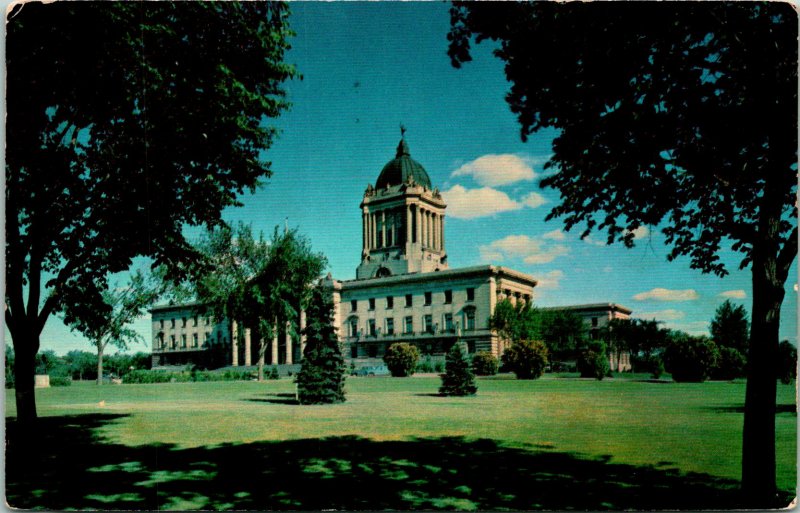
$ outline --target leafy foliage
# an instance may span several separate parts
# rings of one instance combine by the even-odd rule
[[[670,341],[664,353],[664,359],[665,369],[671,374],[674,381],[679,382],[701,382],[707,380],[710,376],[719,359],[719,352],[713,340],[703,336],[697,337],[678,332],[672,332]]]
[[[476,2],[458,2],[452,7],[449,56],[456,67],[470,60],[470,41],[492,39],[500,44],[494,54],[505,62],[505,73],[511,88],[505,99],[520,122],[522,140],[540,129],[554,129],[553,155],[545,167],[556,170],[539,184],[559,190],[561,199],[546,219],[563,218],[566,230],[581,226],[583,238],[594,231],[605,232],[607,242],[634,246],[636,231],[645,226],[660,227],[670,248],[669,261],[686,255],[692,268],[722,276],[729,272],[719,253],[724,246],[742,254],[740,268],[751,267],[753,275],[752,330],[747,354],[749,362],[743,436],[742,485],[754,508],[772,502],[775,495],[775,393],[774,364],[777,353],[780,313],[788,272],[797,254],[797,104],[798,18],[793,7],[784,3],[693,2],[689,3],[596,3],[510,2],[499,5]]]
[[[419,351],[416,346],[406,343],[393,343],[385,352],[383,359],[392,376],[397,377],[407,377],[412,375],[415,371],[419,357]]]
[[[306,346],[301,369],[296,378],[298,389],[298,399],[301,404],[325,404],[340,403],[345,401],[344,385],[346,377],[346,367],[333,323],[333,307],[329,293],[320,282],[313,290],[307,308],[307,325],[304,332],[306,336]]]
[[[610,372],[609,359],[604,341],[592,341],[580,354],[576,362],[578,371],[581,377],[591,377],[600,380],[604,379]]]
[[[475,383],[475,377],[470,367],[470,362],[463,350],[458,340],[447,353],[445,363],[445,373],[441,375],[442,384],[439,389],[439,393],[444,396],[462,396],[475,395],[477,391],[477,387]]]
[[[484,351],[479,351],[472,356],[472,369],[475,375],[482,376],[488,376],[497,374],[499,366],[499,363],[497,359],[492,353]]]
[[[747,311],[743,305],[735,306],[730,300],[726,300],[717,309],[710,325],[711,336],[719,348],[726,347],[735,349],[742,355],[746,355],[749,335],[749,321]]]
[[[548,349],[542,341],[523,340],[513,342],[511,346],[502,354],[501,359],[505,367],[516,374],[517,379],[538,379],[543,374],[548,362]]]
[[[719,356],[716,366],[712,369],[711,378],[715,380],[723,380],[728,381],[745,376],[746,364],[746,359],[739,351],[732,347],[720,346],[717,344]]]
[[[541,324],[537,309],[536,310],[530,302],[519,302],[512,304],[510,300],[504,299],[496,304],[495,309],[489,320],[489,327],[497,332],[502,338],[513,341],[538,338],[541,332]]]
[[[34,3],[18,4],[8,15],[7,34],[6,272],[6,321],[15,347],[18,382],[32,382],[33,358],[39,348],[39,335],[51,313],[62,312],[68,324],[100,325],[109,310],[101,295],[108,287],[108,274],[127,270],[135,256],[148,256],[178,277],[196,261],[196,253],[183,236],[183,226],[218,225],[224,208],[238,205],[237,195],[255,188],[272,173],[263,153],[269,148],[277,131],[268,123],[288,107],[281,84],[296,73],[282,61],[288,46],[287,6],[281,3]],[[32,385],[17,389],[18,414],[25,423],[37,417]]]
[[[582,318],[573,312],[566,310],[552,309],[554,310],[539,310],[541,336],[548,348],[551,360],[568,360],[574,358],[577,349],[583,345],[588,338],[588,328]]]
[[[787,384],[797,377],[797,348],[786,339],[779,344],[777,368],[777,377],[782,383]]]

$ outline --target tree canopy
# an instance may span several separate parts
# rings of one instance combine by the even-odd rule
[[[716,310],[715,315],[710,324],[710,330],[712,338],[719,347],[729,347],[735,349],[743,355],[747,355],[747,348],[749,328],[749,321],[747,311],[743,305],[734,305],[730,300],[726,300]]]
[[[777,357],[780,314],[788,272],[797,254],[797,108],[798,16],[788,3],[695,2],[569,3],[541,2],[478,3],[458,2],[452,7],[449,55],[456,68],[470,60],[470,41],[493,40],[499,45],[494,54],[505,62],[505,75],[512,86],[505,99],[519,120],[522,139],[543,128],[557,129],[552,155],[545,167],[555,171],[540,182],[559,191],[561,199],[546,219],[562,218],[566,229],[581,227],[584,238],[594,231],[605,231],[608,241],[633,246],[635,233],[642,226],[660,227],[670,248],[669,260],[686,255],[692,268],[722,276],[729,272],[720,251],[729,248],[742,254],[740,267],[752,267],[753,301],[743,436],[742,485],[752,507],[786,506],[776,501],[775,470],[775,394],[774,363]]]
[[[268,123],[288,107],[281,84],[296,72],[283,61],[288,45],[287,5],[280,3],[224,3],[26,2],[15,5],[7,16],[6,319],[16,351],[18,413],[24,422],[36,417],[32,385],[33,357],[39,348],[39,335],[50,314],[61,311],[69,323],[101,306],[108,274],[128,270],[133,256],[147,256],[173,271],[196,256],[181,232],[185,225],[218,225],[223,208],[238,204],[237,195],[258,186],[272,172],[263,152],[270,147],[277,130]]]

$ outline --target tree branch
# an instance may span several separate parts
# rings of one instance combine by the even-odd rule
[[[777,263],[777,271],[779,276],[785,284],[789,270],[797,254],[798,248],[798,228],[796,225],[786,240],[783,247],[778,254]]]

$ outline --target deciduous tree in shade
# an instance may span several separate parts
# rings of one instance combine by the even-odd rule
[[[729,300],[725,300],[716,310],[715,315],[710,324],[710,329],[711,335],[718,347],[728,347],[736,350],[743,355],[747,355],[747,349],[749,330],[749,321],[747,311],[743,305],[735,305]]]
[[[61,312],[68,323],[82,322],[85,314],[103,306],[102,291],[107,289],[109,274],[128,270],[135,256],[150,256],[156,265],[166,264],[174,278],[181,278],[180,269],[196,261],[195,251],[183,236],[184,225],[218,225],[223,208],[238,205],[237,195],[255,188],[272,173],[264,152],[270,147],[277,130],[268,123],[288,107],[281,84],[294,75],[294,68],[282,62],[288,46],[287,6],[281,3],[89,2],[24,3],[16,4],[7,16],[6,221],[6,323],[15,347],[16,401],[19,421],[29,424],[37,417],[32,376],[41,331],[50,315]]]
[[[685,255],[692,268],[722,276],[729,273],[719,251],[728,247],[742,254],[741,267],[752,268],[752,305],[743,437],[742,488],[752,507],[786,506],[776,502],[775,455],[775,363],[786,278],[797,253],[797,56],[798,16],[791,5],[784,3],[693,2],[689,3],[512,3],[498,5],[459,2],[451,9],[450,54],[455,67],[470,60],[470,41],[490,39],[499,43],[495,55],[505,62],[505,74],[512,86],[506,98],[521,125],[522,139],[545,127],[558,130],[548,168],[556,171],[540,184],[560,191],[562,201],[548,214],[548,219],[563,218],[567,230],[580,225],[583,237],[594,231],[605,231],[608,242],[633,246],[635,233],[643,226],[660,227],[671,250],[669,260]]]

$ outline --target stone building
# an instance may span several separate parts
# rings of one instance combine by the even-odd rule
[[[422,165],[412,159],[405,139],[401,138],[394,158],[383,167],[375,183],[367,186],[360,204],[362,215],[362,237],[361,260],[353,280],[337,280],[329,275],[324,281],[334,300],[334,320],[346,359],[358,366],[377,364],[392,343],[407,342],[416,345],[422,354],[441,359],[456,340],[463,341],[470,352],[488,351],[499,357],[510,343],[489,329],[489,320],[498,301],[508,298],[513,302],[530,302],[537,282],[532,276],[501,266],[487,265],[450,269],[445,242],[445,213],[447,205]],[[235,324],[224,320],[216,323],[194,313],[199,305],[153,307],[153,365],[181,364],[196,360],[236,366],[255,364],[257,349],[248,329],[240,333]],[[266,364],[296,365],[302,357],[304,340],[293,340],[286,330],[268,343]],[[611,317],[630,315],[631,311],[617,304],[566,306],[586,319],[592,330],[600,329]],[[297,321],[302,330],[304,320],[303,312],[299,312]]]

